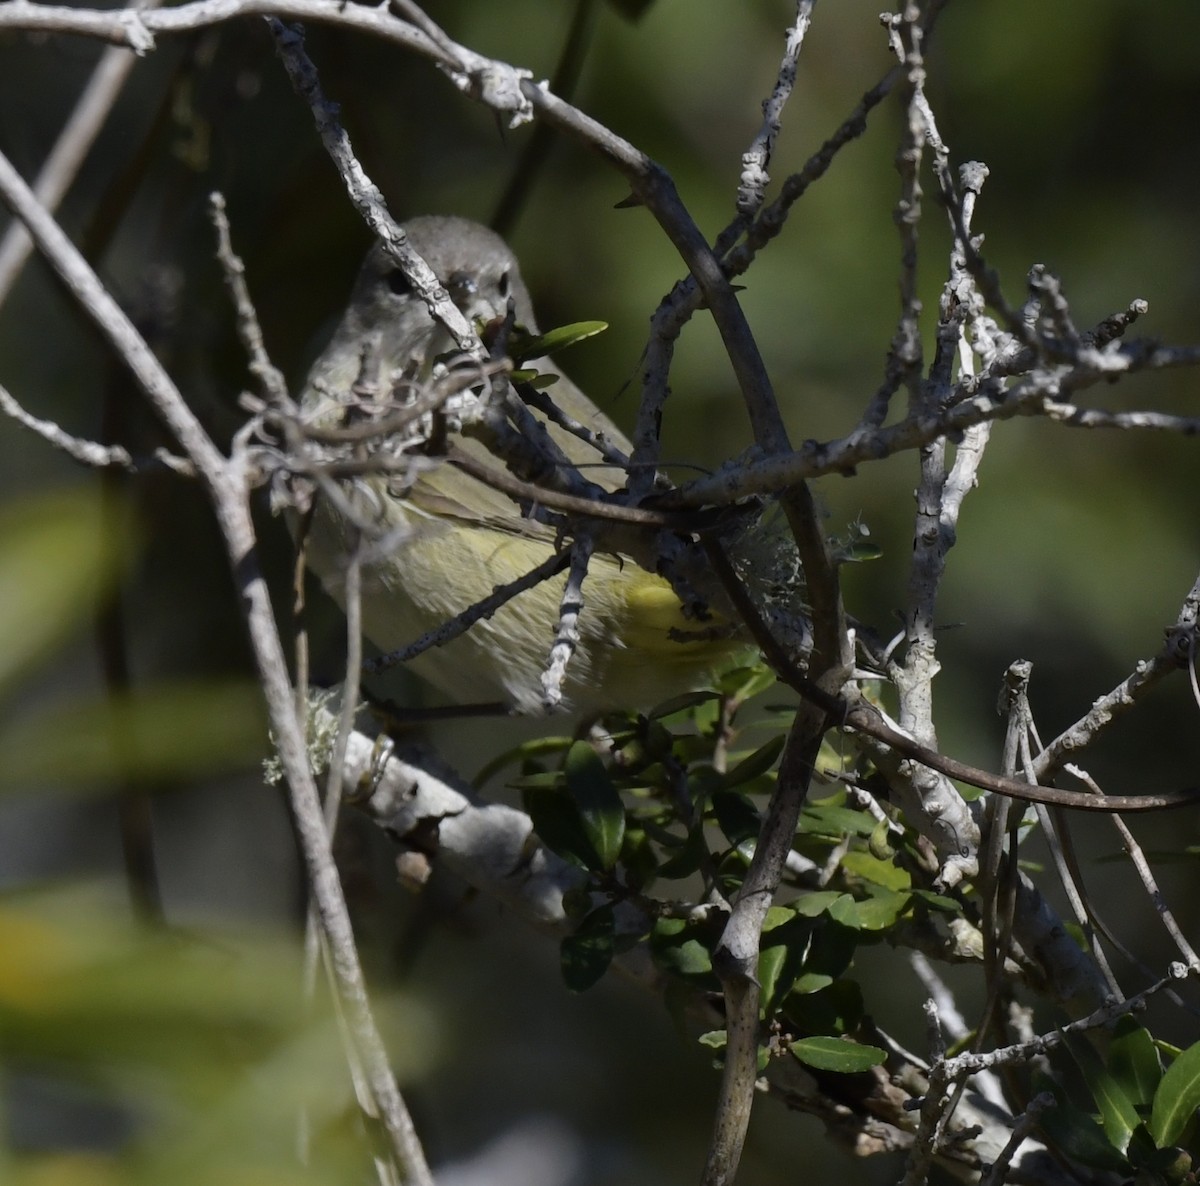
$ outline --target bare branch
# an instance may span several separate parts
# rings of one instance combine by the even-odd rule
[[[742,157],[742,168],[736,204],[739,213],[745,217],[753,217],[765,201],[765,190],[769,182],[768,168],[775,142],[781,129],[782,112],[794,88],[800,51],[810,24],[816,0],[797,0],[796,13],[787,35],[784,54],[772,94],[763,104],[763,123],[750,148]]]

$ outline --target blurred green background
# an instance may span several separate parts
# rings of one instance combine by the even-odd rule
[[[948,5],[929,52],[929,94],[956,164],[978,158],[991,168],[974,224],[1014,304],[1035,261],[1059,273],[1081,327],[1144,297],[1151,307],[1138,330],[1167,342],[1200,342],[1200,57],[1200,9],[1193,1],[959,0]],[[225,441],[240,422],[237,394],[248,382],[205,215],[208,192],[221,189],[274,360],[296,384],[339,311],[368,240],[277,61],[262,23],[250,19],[184,38],[167,38],[142,62],[61,212],[64,223],[132,312],[211,431]],[[999,426],[964,514],[945,587],[938,717],[944,749],[994,768],[1003,730],[992,710],[1003,669],[1017,657],[1034,661],[1034,707],[1043,737],[1051,737],[1157,648],[1196,572],[1200,543],[1194,442],[1165,436],[1090,434],[1024,420]],[[391,889],[385,845],[351,823],[344,844],[351,891],[378,977],[423,998],[445,1039],[411,1089],[434,1159],[465,1158],[525,1117],[552,1117],[583,1156],[578,1183],[695,1181],[716,1080],[658,1007],[616,984],[570,999],[557,983],[556,950],[445,885],[421,908]],[[902,113],[893,98],[794,212],[788,227],[743,280],[745,305],[796,441],[847,432],[880,380],[898,309],[895,152]],[[740,162],[774,78],[792,5],[784,0],[657,0],[636,24],[598,3],[577,103],[665,165],[704,232],[714,235],[730,217]],[[117,650],[134,686],[244,678],[249,662],[225,561],[200,494],[179,480],[158,476],[111,485],[105,520],[121,544],[117,576],[95,584],[109,614],[94,628],[87,604],[7,689],[6,725],[15,730],[73,696],[101,696]],[[651,313],[681,268],[647,212],[613,209],[628,191],[620,178],[579,145],[559,139],[512,236],[544,325],[602,317],[611,330],[571,352],[570,372],[620,422],[633,420],[636,370]],[[311,25],[307,44],[364,164],[399,217],[439,211],[489,219],[531,132],[505,130],[423,61],[358,35]],[[240,748],[221,777],[173,769],[153,812],[170,921],[293,929],[299,900],[284,809]],[[109,432],[138,452],[160,442],[157,429],[95,335],[35,261],[0,314],[0,381],[31,410],[89,438]],[[890,64],[875,2],[844,0],[818,7],[771,170],[776,181],[800,167]],[[113,798],[56,793],[112,780],[65,775],[4,802],[4,884],[119,875]],[[845,575],[850,610],[888,635],[905,600],[916,465],[902,456],[817,485],[834,531],[861,515],[885,556]],[[99,52],[83,40],[5,36],[0,41],[0,145],[27,177],[33,177]],[[710,466],[750,445],[750,432],[716,334],[702,315],[683,334],[666,427],[668,457]],[[1195,708],[1178,680],[1108,740],[1088,766],[1108,789],[1129,792],[1196,781]],[[459,42],[550,76],[574,6],[558,0],[445,0],[430,12]],[[98,481],[7,422],[0,426],[0,491],[19,519],[30,496],[71,486],[98,500]],[[815,1124],[766,1104],[753,1124],[744,1181],[773,1181],[828,1149]],[[1085,393],[1091,405],[1197,414],[1197,375],[1179,370]],[[1107,888],[1121,933],[1142,928],[1140,956],[1155,965],[1165,957],[1122,865],[1088,866]],[[921,281],[926,309],[935,309],[949,240],[927,176]],[[519,731],[492,727],[438,733],[453,761],[470,773]],[[1137,825],[1150,847],[1179,850],[1197,840],[1194,813]],[[280,605],[287,605],[287,541],[264,513],[261,523]],[[339,667],[338,617],[325,606],[314,662],[331,679]],[[913,1045],[911,989],[871,1003]],[[1163,867],[1168,896],[1194,926],[1189,865]],[[32,1148],[73,1146],[73,1124],[33,1126],[16,1132]],[[1112,833],[1082,825],[1085,857],[1114,851]],[[896,1170],[880,1161],[829,1170],[881,1181]],[[45,1115],[72,1115],[52,1098]],[[78,561],[64,546],[63,574]]]

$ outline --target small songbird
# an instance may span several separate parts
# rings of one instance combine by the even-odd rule
[[[386,446],[392,472],[372,472],[368,459],[359,475],[333,477],[317,488],[306,543],[308,562],[332,597],[344,604],[347,557],[369,533],[376,543],[362,569],[362,631],[381,651],[397,650],[545,562],[564,544],[558,527],[532,516],[525,505],[439,456],[430,438],[439,433],[461,451],[503,473],[506,464],[475,437],[459,433],[453,419],[425,416],[402,428]],[[649,706],[702,684],[713,669],[748,651],[711,573],[702,594],[714,603],[708,621],[687,615],[676,585],[625,557],[597,548],[588,565],[574,645],[561,689],[564,706],[578,713]],[[452,341],[392,259],[378,246],[370,251],[357,278],[346,313],[307,377],[301,408],[306,426],[331,428],[395,416],[428,388],[433,363],[452,349]],[[559,625],[565,573],[523,591],[450,643],[421,653],[410,666],[458,704],[500,700],[523,714],[545,711],[550,701],[542,680]],[[457,217],[421,217],[404,225],[407,240],[431,268],[466,318],[482,328],[503,320],[512,308],[516,324],[536,334],[534,311],[516,259],[502,239],[482,225]],[[557,367],[543,359],[534,364],[541,376],[555,376],[544,393],[565,413],[628,457],[630,441]],[[567,429],[549,422],[549,436],[588,481],[610,492],[624,486],[626,471]],[[361,392],[365,358],[374,366],[385,400],[376,395],[364,411]]]

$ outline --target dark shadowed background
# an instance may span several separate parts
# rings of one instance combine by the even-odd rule
[[[1011,302],[1020,303],[1029,266],[1043,262],[1060,276],[1081,328],[1145,297],[1141,332],[1169,343],[1200,342],[1200,10],[1192,0],[974,0],[949,3],[929,52],[929,94],[955,163],[982,159],[991,169],[974,221]],[[61,212],[64,224],[136,319],[212,432],[225,441],[239,424],[238,393],[249,384],[206,219],[207,194],[221,189],[273,358],[295,386],[342,306],[368,239],[256,19],[162,43],[140,66]],[[350,820],[342,842],[348,885],[374,975],[413,994],[435,1039],[408,1089],[434,1164],[470,1156],[520,1123],[539,1122],[528,1138],[577,1161],[578,1184],[694,1182],[700,1169],[716,1084],[707,1056],[678,1035],[660,1005],[615,982],[573,998],[558,983],[556,948],[436,877],[424,904],[394,889],[385,844]],[[1043,739],[1054,735],[1157,648],[1194,576],[1200,551],[1195,442],[1165,435],[1089,433],[1023,420],[999,425],[963,516],[942,599],[941,747],[995,769],[1004,727],[993,710],[1002,671],[1018,657],[1034,661],[1033,704]],[[743,301],[797,442],[847,432],[880,380],[899,305],[894,156],[902,113],[893,97],[795,210],[787,228],[744,279]],[[740,162],[773,82],[792,5],[784,0],[658,0],[636,24],[600,4],[576,103],[664,164],[706,234],[730,219]],[[106,617],[88,616],[9,692],[3,707],[11,727],[67,697],[100,692],[114,652],[125,655],[132,684],[248,675],[248,654],[224,558],[200,493],[175,478],[119,480],[110,491],[125,559]],[[632,424],[636,370],[652,310],[682,272],[672,248],[645,210],[614,208],[628,193],[619,176],[577,144],[558,139],[511,236],[545,326],[600,317],[612,327],[565,360],[572,375],[620,423]],[[507,131],[426,63],[362,36],[312,26],[307,47],[364,163],[397,216],[451,212],[489,220],[531,131]],[[182,925],[298,926],[300,897],[283,801],[246,769],[214,779],[174,778],[152,808],[168,919]],[[161,440],[156,427],[106,349],[35,260],[0,313],[0,381],[32,411],[86,437],[109,436],[142,453]],[[876,0],[819,5],[771,175],[797,170],[890,65]],[[6,884],[120,877],[113,796],[76,797],[75,784],[30,788],[0,804],[0,874]],[[908,455],[817,483],[833,531],[860,517],[885,555],[846,574],[850,611],[890,634],[905,596],[916,466]],[[32,178],[99,52],[83,40],[0,38],[0,147]],[[702,314],[685,331],[673,373],[666,456],[708,466],[750,445],[750,431],[716,333]],[[1108,790],[1129,793],[1197,781],[1196,709],[1178,680],[1106,741],[1088,767]],[[448,0],[429,9],[458,42],[549,76],[574,6],[536,0]],[[816,1123],[766,1103],[755,1117],[742,1180],[752,1184],[826,1173],[883,1181],[897,1172],[884,1158],[854,1166],[824,1144]],[[99,482],[9,422],[0,423],[0,491],[15,514],[33,494]],[[1157,967],[1165,955],[1125,865],[1093,863],[1118,848],[1112,833],[1090,821],[1079,828],[1090,877],[1105,888],[1113,924]],[[1086,392],[1089,406],[1197,414],[1197,374],[1181,369]],[[81,1141],[82,1123],[55,1092],[19,1095],[14,1140],[36,1149]],[[529,726],[440,728],[435,739],[468,775]],[[925,1040],[891,952],[878,952],[878,1016],[917,1049]],[[949,239],[927,176],[921,278],[926,310],[935,310]],[[1136,824],[1149,848],[1177,853],[1198,839],[1194,812]],[[317,603],[313,665],[322,678],[336,677],[341,651],[337,611]],[[264,512],[261,523],[281,607],[288,603],[286,533]],[[1194,926],[1192,865],[1161,867],[1170,902]]]

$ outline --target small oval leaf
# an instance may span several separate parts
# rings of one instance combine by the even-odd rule
[[[608,327],[608,323],[601,321],[582,321],[555,328],[521,343],[513,352],[513,361],[519,363],[529,359],[537,359],[549,355],[604,332]]]
[[[584,830],[599,860],[600,870],[607,871],[613,868],[620,854],[625,828],[625,809],[619,793],[595,750],[587,742],[576,742],[568,751],[564,767],[567,787],[578,809]]]
[[[886,1058],[886,1054],[882,1049],[834,1037],[810,1037],[792,1042],[789,1049],[798,1060],[817,1069],[841,1073],[861,1072],[882,1064]]]

